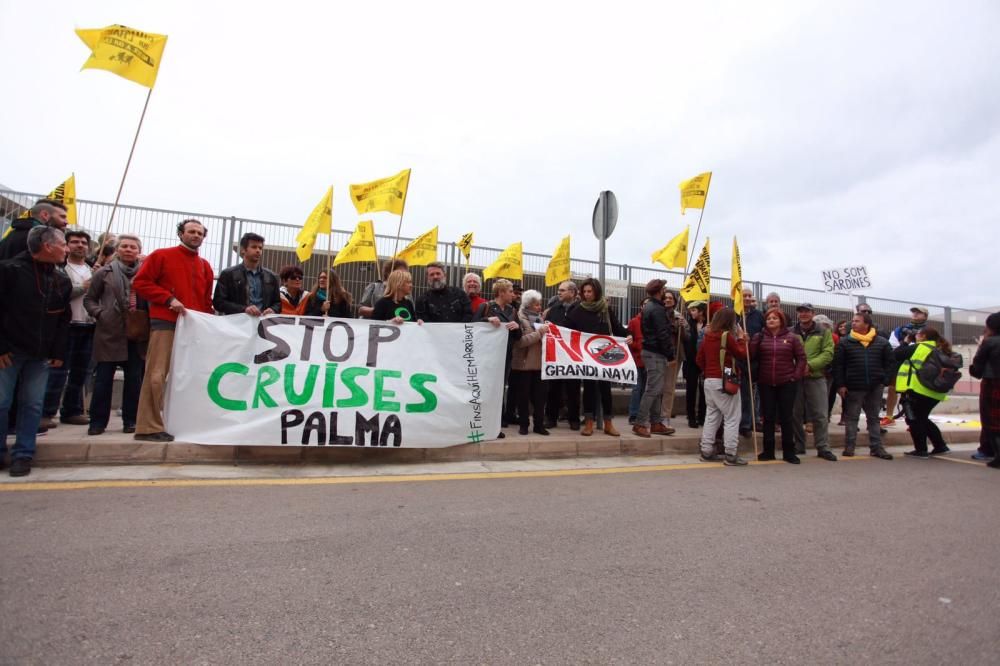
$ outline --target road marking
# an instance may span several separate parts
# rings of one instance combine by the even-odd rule
[[[972,460],[964,460],[956,458],[952,458],[939,455],[930,456],[931,459],[938,460],[942,460],[950,462],[964,464],[973,465],[979,467],[983,467],[986,465],[982,462],[976,462]]]
[[[586,476],[699,469],[722,469],[726,466],[719,463],[697,463],[687,463],[626,467],[498,472],[447,473],[380,476],[270,478],[218,479],[173,479],[13,482],[0,483],[0,492],[126,488],[232,487],[332,485],[419,482],[433,481],[476,480]],[[780,460],[763,462],[750,462],[754,466],[786,464]],[[848,458],[844,461],[863,461],[867,458]]]

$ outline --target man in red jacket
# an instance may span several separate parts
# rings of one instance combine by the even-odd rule
[[[150,303],[150,336],[147,353],[146,368],[139,400],[135,439],[143,441],[164,442],[172,441],[174,437],[165,431],[162,414],[164,404],[166,379],[169,372],[176,320],[189,309],[212,314],[213,271],[209,263],[198,255],[198,250],[205,238],[206,228],[199,220],[189,219],[181,222],[176,229],[181,243],[176,247],[157,250],[147,257],[133,280],[133,289]]]

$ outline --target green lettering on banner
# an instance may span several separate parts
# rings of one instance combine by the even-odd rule
[[[369,368],[365,367],[351,367],[343,370],[341,374],[341,380],[344,386],[349,390],[351,394],[349,398],[340,399],[337,403],[338,408],[360,407],[365,405],[369,399],[363,388],[359,386],[355,380],[357,377],[366,376],[369,372]]]
[[[289,364],[285,366],[284,381],[284,389],[287,401],[290,405],[301,406],[306,404],[310,401],[315,385],[316,378],[320,367],[316,365],[309,365],[302,392],[296,393],[294,385],[294,377],[296,368],[296,364]]]
[[[329,409],[334,407],[335,379],[337,368],[337,363],[327,363],[325,367],[325,373],[323,399],[323,407]]]
[[[254,398],[252,406],[256,409],[262,404],[267,407],[277,407],[276,401],[264,390],[269,386],[278,382],[281,378],[279,371],[273,367],[269,366],[262,366],[258,372]]]
[[[210,399],[221,408],[233,411],[242,411],[247,409],[247,401],[230,399],[222,396],[219,389],[219,385],[223,376],[229,373],[236,373],[245,376],[249,373],[249,368],[243,364],[230,362],[220,365],[213,371],[209,379],[207,389]]]
[[[426,413],[434,411],[437,406],[437,397],[432,391],[425,387],[426,384],[432,383],[437,381],[437,377],[433,375],[425,373],[415,373],[410,378],[409,382],[411,387],[416,391],[424,398],[424,402],[415,404],[408,404],[404,410],[408,413]]]
[[[395,391],[389,390],[384,388],[384,380],[387,378],[401,378],[403,374],[399,371],[391,370],[376,370],[374,377],[374,402],[373,406],[376,411],[381,411],[398,412],[400,409],[400,403],[396,401],[389,401],[388,398],[396,397]]]

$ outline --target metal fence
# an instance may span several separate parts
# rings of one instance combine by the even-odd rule
[[[143,239],[145,253],[177,244],[176,225],[186,218],[197,218],[209,229],[201,253],[211,264],[216,273],[239,262],[238,242],[243,233],[254,231],[267,239],[262,264],[275,271],[288,264],[300,264],[295,254],[295,238],[302,225],[196,212],[119,205],[112,231],[134,233]],[[753,290],[762,305],[769,292],[779,292],[785,312],[794,320],[794,307],[807,301],[834,321],[849,320],[858,302],[871,304],[877,328],[893,328],[909,320],[909,309],[916,305],[927,307],[931,320],[955,343],[971,344],[982,331],[986,311],[954,309],[950,306],[868,296],[837,294],[797,286],[745,281],[745,286]],[[682,284],[683,272],[607,262],[605,272],[607,280],[618,280],[628,284],[624,297],[612,301],[623,320],[634,313],[645,295],[644,286],[651,278],[664,278],[674,290]],[[329,237],[319,237],[312,258],[302,266],[308,288],[327,264],[327,247],[334,252],[345,245],[352,231],[335,229]],[[78,225],[97,236],[107,225],[113,205],[106,202],[77,200]],[[42,196],[37,194],[0,190],[0,233],[5,232],[10,223]],[[524,289],[537,289],[547,298],[555,294],[555,287],[546,287],[543,280],[550,255],[524,252]],[[354,263],[338,266],[337,272],[345,286],[357,299],[366,285],[376,279],[377,269],[374,263]],[[438,259],[447,265],[449,282],[458,285],[466,269],[463,257],[454,242],[439,242]],[[469,266],[479,272],[498,257],[503,249],[476,246],[472,249]],[[730,278],[711,276],[712,298],[730,305]],[[570,259],[573,276],[597,276],[599,271],[597,260]],[[379,257],[392,257],[396,244],[395,237],[378,235],[375,240]],[[413,271],[415,295],[426,289],[423,271]],[[400,249],[412,239],[400,238]],[[489,284],[484,287],[484,296],[489,294]]]

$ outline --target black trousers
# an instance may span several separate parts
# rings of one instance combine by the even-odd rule
[[[511,386],[516,386],[517,406],[519,425],[525,427],[529,426],[529,404],[535,427],[543,427],[545,419],[545,409],[547,388],[538,370],[528,370],[520,371],[514,370],[511,376]]]
[[[760,394],[763,425],[763,453],[773,455],[775,451],[775,423],[780,421],[781,429],[782,451],[784,457],[795,456],[793,421],[793,410],[799,387],[798,381],[777,386],[757,385]]]
[[[704,424],[707,408],[703,385],[700,380],[701,372],[694,362],[689,361],[684,363],[683,369],[686,388],[685,392],[686,412],[689,423]]]
[[[579,425],[580,419],[580,403],[581,381],[577,379],[561,379],[542,382],[548,385],[546,412],[548,420],[553,423],[557,423],[561,408],[565,405],[568,417],[568,422],[572,425]]]
[[[928,450],[927,442],[929,438],[935,449],[945,448],[946,444],[937,425],[929,419],[930,414],[939,401],[928,396],[909,391],[903,397],[905,420],[910,429],[910,433],[915,450],[924,452]]]
[[[583,410],[586,418],[594,419],[597,411],[598,400],[601,404],[603,415],[603,419],[608,420],[612,418],[613,414],[613,408],[611,392],[611,384],[607,382],[591,380],[582,380],[583,388]]]

